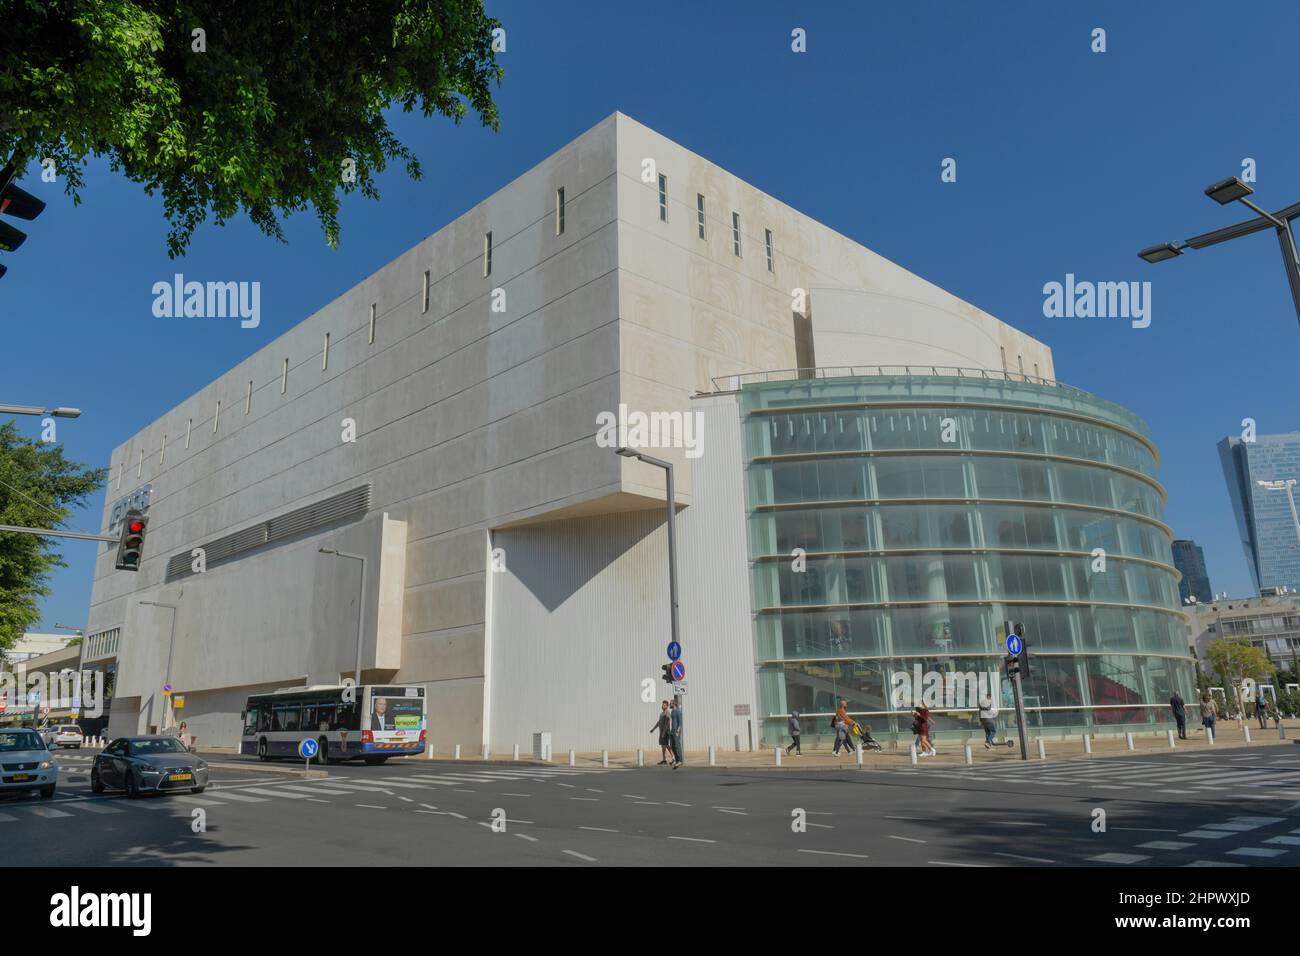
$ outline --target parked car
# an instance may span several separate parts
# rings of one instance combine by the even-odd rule
[[[51,747],[80,749],[86,736],[78,725],[60,725],[55,728],[54,735],[49,742]]]
[[[60,768],[37,731],[28,729],[0,730],[0,793],[17,791],[38,790],[43,799],[53,798],[55,792]]]
[[[102,793],[107,789],[124,789],[129,798],[137,798],[147,793],[178,791],[202,793],[208,784],[209,772],[207,763],[187,748],[172,734],[119,738],[95,756],[90,772],[91,788],[96,793]]]

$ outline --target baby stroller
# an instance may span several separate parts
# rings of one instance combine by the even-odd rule
[[[882,745],[872,737],[870,725],[864,725],[854,722],[850,732],[852,737],[856,737],[862,749],[868,749],[878,752],[882,750]]]

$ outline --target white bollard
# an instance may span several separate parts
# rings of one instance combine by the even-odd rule
[[[712,767],[716,765],[715,745],[709,745],[708,750],[708,765]]]
[[[490,755],[489,745],[484,744],[482,750],[482,758],[485,762],[489,759]]]
[[[1286,740],[1285,729],[1283,723],[1279,719],[1278,726],[1279,740]]]
[[[637,767],[644,767],[644,751],[642,748],[638,748],[636,752]]]
[[[740,738],[739,734],[735,734],[735,750],[737,753],[740,752]]]
[[[1125,737],[1128,751],[1135,751],[1134,735],[1130,732],[1126,732]]]
[[[1172,730],[1167,730],[1168,744],[1171,749],[1176,748],[1175,738]]]
[[[1092,751],[1091,740],[1090,735],[1085,733],[1083,737],[1084,752],[1091,755]]]
[[[859,769],[863,768],[863,758],[865,747],[859,747],[856,752],[856,762]]]
[[[516,761],[520,759],[519,754],[519,745],[514,743],[512,753],[512,759]]]
[[[1037,741],[1037,746],[1039,759],[1045,759],[1046,757],[1044,740],[1040,737]]]
[[[570,749],[568,752],[568,765],[572,767],[576,766],[576,755],[574,749]]]
[[[1207,726],[1206,730],[1207,736],[1208,741],[1210,745],[1215,745],[1215,735],[1214,730]]]
[[[459,760],[461,755],[461,745],[457,743],[454,747],[454,759]]]
[[[918,759],[915,742],[910,744],[910,761],[913,766],[917,765]]]
[[[782,766],[782,748],[778,745],[774,747],[775,762],[775,766]]]
[[[969,766],[973,764],[973,759],[971,746],[966,743],[964,750],[965,764]]]
[[[433,748],[430,742],[426,749],[425,754],[425,758],[430,760],[434,758],[434,753]]]
[[[602,767],[608,768],[609,764],[608,751],[607,749],[602,749],[601,753]]]
[[[1247,744],[1250,744],[1252,741],[1249,725],[1243,723],[1244,739]]]

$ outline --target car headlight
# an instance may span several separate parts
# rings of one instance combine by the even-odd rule
[[[54,765],[53,761],[47,761],[42,761],[39,765],[39,769],[44,770],[51,769]]]
[[[201,771],[205,771],[208,769],[208,765],[204,761],[200,761],[196,763],[196,769]]]

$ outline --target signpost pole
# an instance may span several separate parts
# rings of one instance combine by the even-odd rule
[[[1027,739],[1025,723],[1026,721],[1020,675],[1018,671],[1013,676],[1013,690],[1016,710],[1021,759],[1028,761]]]

